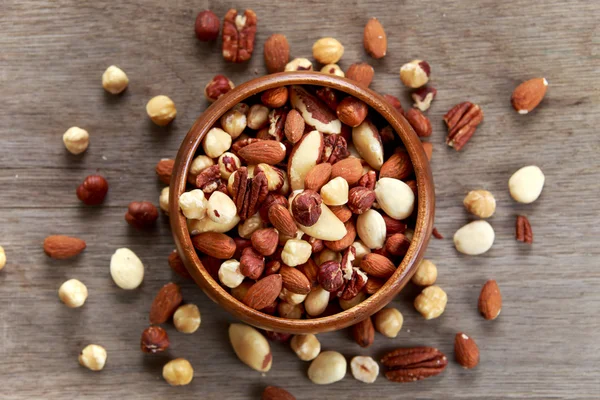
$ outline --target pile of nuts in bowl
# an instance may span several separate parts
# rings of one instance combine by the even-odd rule
[[[236,298],[252,308],[285,318],[317,317],[323,314],[330,302],[337,300],[342,311],[356,305],[375,292],[395,271],[410,245],[410,227],[414,222],[416,187],[412,162],[392,128],[362,101],[327,87],[293,85],[269,89],[224,113],[218,125],[209,130],[202,141],[202,150],[192,162],[188,177],[192,189],[179,196],[179,208],[187,219],[192,241],[205,267]]]

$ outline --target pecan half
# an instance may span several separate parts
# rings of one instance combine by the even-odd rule
[[[251,58],[254,48],[255,36],[257,28],[257,15],[251,10],[245,10],[244,15],[239,15],[235,9],[229,9],[224,18],[222,34],[222,51],[224,59],[230,62],[241,63],[247,61]]]
[[[246,167],[242,167],[235,173],[232,189],[232,197],[236,205],[240,219],[243,221],[255,214],[258,210],[268,194],[268,184],[266,176],[263,172],[259,172],[251,179],[248,178],[248,171]]]
[[[426,347],[414,347],[412,348],[400,348],[392,351],[386,354],[382,357],[381,362],[389,370],[384,374],[388,380],[396,382],[411,382],[437,375],[443,371],[448,363],[447,357],[436,348]]]
[[[516,240],[522,242],[529,244],[532,244],[533,240],[533,235],[531,226],[529,221],[526,216],[518,215],[516,221]]]
[[[322,155],[321,159],[321,163],[326,163],[333,164],[341,160],[348,158],[350,154],[347,148],[347,142],[342,136],[333,134],[334,135],[327,135],[324,139],[324,143]]]
[[[220,170],[218,165],[214,165],[205,169],[201,173],[197,175],[196,180],[196,187],[202,190],[206,194],[214,192],[218,188],[221,181],[221,175]]]
[[[455,150],[459,151],[473,135],[477,127],[483,120],[483,113],[481,109],[478,105],[468,102],[463,102],[453,107],[443,118],[447,125],[448,129],[448,134],[445,142],[451,147],[455,148]]]

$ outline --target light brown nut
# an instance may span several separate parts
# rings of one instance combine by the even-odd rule
[[[484,115],[479,105],[468,102],[464,102],[454,106],[451,110],[446,113],[443,118],[448,128],[448,134],[446,140],[447,145],[454,148],[456,151],[460,151],[473,135],[475,132],[478,125],[483,121]]]
[[[330,292],[326,290],[319,285],[311,290],[306,299],[304,303],[305,308],[306,312],[309,316],[314,317],[321,315],[326,309],[330,299]]]
[[[327,64],[322,67],[320,71],[321,72],[342,77],[345,77],[345,74],[341,68],[336,64]]]
[[[543,99],[546,93],[548,85],[548,81],[544,78],[534,78],[520,84],[513,92],[511,98],[511,103],[514,109],[520,114],[526,114],[536,108]]]
[[[362,158],[375,170],[380,170],[384,162],[383,145],[378,131],[374,124],[368,120],[366,120],[352,130],[352,140],[355,147]]]
[[[385,280],[369,277],[369,278],[365,286],[365,293],[369,295],[375,294],[383,285],[385,282]]]
[[[78,127],[70,127],[63,135],[63,142],[67,150],[72,154],[77,155],[82,153],[88,148],[89,144],[89,133],[85,130]]]
[[[288,87],[282,86],[278,87],[264,91],[261,96],[261,100],[262,104],[270,108],[276,108],[283,107],[287,102],[289,93],[288,92]]]
[[[228,133],[223,130],[219,128],[211,128],[205,136],[202,142],[202,145],[205,155],[212,158],[217,158],[231,148],[232,138]]]
[[[482,288],[478,301],[478,309],[482,316],[487,320],[492,320],[497,318],[501,311],[502,307],[502,297],[497,282],[494,280],[488,280]]]
[[[247,118],[245,114],[238,110],[233,109],[226,112],[221,116],[220,121],[221,127],[234,139],[240,136],[246,127],[247,125]]]
[[[304,132],[305,127],[305,123],[303,117],[297,110],[293,109],[289,111],[289,112],[285,121],[284,130],[285,137],[293,144],[297,143],[301,138]]]
[[[353,377],[357,380],[366,383],[373,383],[377,378],[379,374],[379,366],[375,360],[371,357],[367,356],[355,356],[351,361],[350,365]]]
[[[417,296],[414,302],[414,305],[417,311],[427,320],[437,318],[444,312],[447,302],[447,294],[438,286],[434,285],[426,288]]]
[[[253,10],[247,9],[243,15],[237,13],[236,9],[229,9],[224,17],[222,33],[222,53],[225,60],[230,62],[241,63],[247,61],[251,58],[254,48],[255,37],[257,26],[257,17]]]
[[[364,47],[367,53],[372,57],[376,59],[383,58],[387,52],[387,37],[382,25],[376,18],[370,18],[364,28],[363,41]]]
[[[320,342],[314,334],[308,334],[306,335],[296,335],[292,337],[290,344],[292,349],[296,354],[300,360],[305,361],[311,361],[319,355],[321,348]]]
[[[403,180],[407,178],[412,175],[414,171],[412,163],[410,157],[407,152],[403,151],[396,151],[393,155],[388,158],[382,166],[380,172],[380,178],[388,177],[396,179]]]
[[[399,99],[392,95],[386,94],[382,96],[385,97],[383,98],[403,116],[405,115],[403,108]]]
[[[415,195],[411,188],[405,183],[398,179],[384,177],[378,180],[374,190],[378,204],[388,216],[400,220],[408,218],[412,214],[415,203]]]
[[[248,366],[260,372],[267,372],[271,369],[272,361],[272,353],[268,342],[260,332],[253,328],[247,325],[236,323],[229,326],[229,340],[238,358]]]
[[[243,302],[245,304],[249,307],[260,310],[272,304],[277,298],[282,288],[282,277],[278,274],[274,274],[263,278],[256,282],[248,291],[244,297]]]
[[[156,295],[151,306],[149,318],[151,324],[161,324],[167,321],[173,314],[182,301],[182,297],[180,287],[176,284],[171,282],[163,286]]]
[[[483,190],[474,190],[469,192],[463,200],[463,204],[468,212],[477,216],[480,218],[486,218],[490,217],[494,214],[496,207],[496,202],[494,196],[489,191]]]
[[[124,91],[128,87],[129,80],[125,72],[116,66],[112,65],[105,70],[102,76],[102,85],[104,89],[108,92],[112,94],[118,94]]]
[[[346,360],[342,354],[334,351],[326,351],[320,353],[318,357],[314,360],[312,362],[308,370],[308,376],[311,381],[316,384],[330,384],[342,380],[346,374],[347,366]]]
[[[291,214],[287,208],[283,205],[279,204],[275,204],[269,209],[268,216],[269,220],[277,230],[283,234],[289,236],[295,236],[297,231],[297,227]]]
[[[212,158],[211,158],[206,155],[202,154],[194,158],[190,166],[188,177],[188,182],[191,184],[195,184],[198,173],[199,174],[205,169],[215,164]]]
[[[269,222],[269,212],[272,207],[276,205],[283,205],[287,210],[288,205],[288,201],[286,197],[280,194],[276,193],[269,193],[263,202],[259,210],[260,217],[265,223]]]
[[[400,311],[395,308],[389,308],[389,307],[381,310],[375,314],[374,319],[374,325],[376,330],[380,333],[387,337],[391,338],[395,338],[401,329],[403,324],[403,317]]]
[[[259,279],[262,275],[264,270],[265,264],[265,258],[252,247],[246,247],[242,252],[240,259],[240,270],[243,275],[251,279],[255,280]]]
[[[331,179],[334,179],[338,177],[342,177],[349,185],[353,185],[357,183],[362,176],[362,165],[359,159],[352,157],[350,157],[333,164],[331,174]]]
[[[437,268],[434,263],[427,259],[423,259],[419,264],[416,271],[411,280],[415,284],[419,286],[430,286],[434,284],[437,278]]]
[[[301,319],[304,314],[304,307],[302,303],[295,304],[291,304],[283,301],[277,305],[277,313],[280,317],[284,318],[293,319]]]
[[[265,41],[264,48],[264,59],[267,70],[270,73],[283,72],[289,60],[289,53],[290,51],[289,44],[285,35],[281,34],[273,34]]]
[[[105,365],[107,358],[107,353],[105,349],[101,346],[94,344],[90,344],[85,347],[80,353],[78,358],[79,364],[93,371],[99,371],[103,369]]]
[[[312,253],[312,246],[307,242],[303,240],[299,239],[289,239],[285,244],[281,256],[282,262],[289,266],[294,267],[306,263],[310,257]]]
[[[282,277],[283,287],[288,290],[294,293],[305,295],[309,293],[311,289],[311,285],[308,279],[300,270],[283,265],[279,271]]]
[[[332,179],[326,184],[321,188],[320,193],[323,203],[329,206],[338,206],[346,204],[348,201],[349,184],[343,177],[339,176]]]
[[[321,189],[330,179],[332,168],[331,164],[327,163],[322,163],[316,165],[309,171],[305,177],[304,186],[305,189],[317,192],[321,190]]]
[[[261,396],[261,400],[297,400],[292,394],[285,390],[281,388],[273,386],[267,386],[264,390]]]
[[[308,59],[304,58],[296,58],[286,64],[284,71],[296,71],[309,70],[313,70],[313,68],[312,64]]]
[[[244,297],[247,293],[250,288],[254,283],[254,282],[249,281],[245,281],[233,288],[232,287],[230,292],[233,297],[239,301],[242,302]]]
[[[361,321],[351,327],[352,335],[356,343],[361,347],[366,348],[372,345],[374,341],[374,327],[372,322],[371,317],[367,317],[365,320]]]
[[[261,104],[254,104],[249,108],[247,116],[247,126],[251,129],[258,130],[266,126],[268,120],[269,112],[270,112],[269,108]]]
[[[231,288],[236,288],[241,285],[244,280],[245,276],[241,272],[240,262],[234,259],[231,259],[226,261],[221,264],[218,270],[218,278],[221,283],[225,286]]]
[[[197,250],[207,255],[220,259],[228,259],[232,257],[236,249],[236,245],[232,238],[225,234],[216,232],[205,232],[197,235],[192,238],[192,243]]]
[[[172,386],[181,386],[189,384],[192,380],[194,375],[193,369],[190,363],[185,359],[181,358],[177,358],[168,362],[168,363],[164,365],[162,374],[164,379]]]
[[[44,252],[48,256],[55,259],[66,259],[78,255],[86,248],[86,244],[84,240],[72,237],[61,235],[52,235],[45,238],[43,245]]]
[[[337,40],[333,38],[329,37],[325,37],[318,40],[314,43],[312,48],[313,56],[320,64],[334,64],[338,62],[342,57],[344,52],[344,48],[341,43]]]
[[[366,63],[355,63],[350,66],[346,72],[346,78],[356,81],[360,85],[365,87],[369,87],[373,79],[374,73],[373,67]]]
[[[195,32],[196,36],[200,41],[207,42],[212,41],[217,39],[219,34],[220,28],[220,21],[214,12],[208,10],[204,10],[197,15],[195,22]]]
[[[206,99],[210,102],[214,102],[223,95],[227,93],[235,87],[234,83],[225,76],[223,75],[215,75],[207,84],[204,89],[204,94]]]
[[[251,241],[252,245],[256,251],[264,256],[269,256],[273,254],[277,248],[279,236],[277,231],[272,228],[267,228],[256,230],[251,236]]]
[[[313,288],[317,285],[318,279],[318,267],[315,261],[311,258],[305,263],[296,268],[301,271],[308,279],[311,285],[311,288]],[[315,252],[313,246],[313,254]]]
[[[154,97],[150,99],[146,106],[146,111],[151,120],[157,125],[162,127],[167,125],[175,118],[177,113],[174,102],[168,97],[163,95],[159,95]]]
[[[411,96],[415,102],[413,106],[423,112],[427,111],[430,107],[431,104],[437,93],[437,91],[435,88],[428,86],[423,86],[412,93]]]
[[[348,96],[341,101],[337,107],[336,113],[341,122],[352,127],[355,127],[359,125],[364,121],[367,116],[368,110],[368,106],[363,102],[352,96]]]
[[[358,235],[364,244],[371,249],[379,249],[383,247],[386,239],[386,224],[384,218],[376,211],[372,209],[369,209],[358,217],[356,225]]]
[[[461,332],[456,334],[454,344],[454,349],[456,361],[465,369],[471,369],[477,366],[479,362],[480,358],[480,354],[479,349],[476,343],[472,338]]]
[[[183,262],[177,251],[178,250],[173,250],[169,255],[168,259],[168,263],[171,269],[176,273],[183,278],[188,279],[192,279]]]
[[[88,291],[86,286],[80,281],[76,279],[69,279],[62,284],[59,289],[58,292],[59,299],[69,308],[77,308],[83,306],[88,296]]]
[[[400,233],[396,233],[387,237],[385,245],[384,244],[385,251],[393,256],[404,256],[407,252],[410,246],[411,242],[404,234]]]
[[[355,214],[362,214],[368,210],[373,204],[375,200],[375,195],[374,191],[362,186],[358,186],[350,189],[348,197],[348,208]]]
[[[283,144],[274,140],[263,140],[249,144],[238,151],[238,156],[243,159],[249,164],[258,164],[263,163],[273,165],[280,163],[286,157],[286,150]]]
[[[330,209],[340,221],[344,223],[348,221],[352,216],[352,211],[345,205],[341,205],[343,206],[336,206],[330,207]]]
[[[344,225],[347,231],[346,235],[342,239],[335,241],[325,241],[323,242],[326,247],[335,252],[340,252],[346,249],[351,246],[354,241],[356,237],[356,229],[353,220],[348,220]]]
[[[292,291],[285,288],[283,288],[280,293],[278,297],[283,302],[287,303],[291,305],[298,305],[302,303],[303,303],[307,296],[307,294],[303,294],[295,293]],[[284,266],[283,264],[282,267]]]
[[[219,157],[218,162],[219,169],[221,178],[224,179],[229,179],[232,173],[241,167],[241,162],[239,158],[234,154],[230,152],[225,152]]]
[[[360,264],[360,268],[366,272],[370,276],[387,279],[396,271],[396,267],[391,260],[384,256],[374,253],[369,253],[364,256]]]
[[[425,85],[428,82],[431,70],[430,65],[426,61],[420,60],[415,60],[403,65],[400,70],[400,79],[404,85],[410,88],[418,88]]]
[[[305,177],[312,168],[320,162],[324,144],[323,136],[319,131],[314,130],[302,137],[294,146],[288,160],[288,167],[287,171],[291,190],[293,191],[304,188]]]
[[[355,251],[355,258],[353,262],[354,267],[355,266],[359,266],[362,259],[365,255],[370,253],[372,251],[361,241],[359,240],[352,243],[352,247],[354,247]]]
[[[158,326],[150,326],[143,331],[141,337],[140,343],[141,351],[145,353],[155,354],[164,351],[168,348],[170,343],[169,338],[167,333],[162,327]]]
[[[427,137],[431,136],[432,130],[431,124],[429,120],[420,110],[415,108],[411,108],[406,114],[405,117],[419,137]]]
[[[341,297],[339,299],[339,304],[342,310],[347,310],[359,304],[365,300],[367,299],[365,292],[361,290],[358,294],[351,298],[347,300],[346,300]],[[346,289],[349,288],[347,284]]]
[[[292,107],[299,111],[307,124],[313,127],[320,132],[327,134],[339,134],[341,131],[341,122],[331,110],[319,99],[300,86],[292,86],[290,89],[290,100]]]

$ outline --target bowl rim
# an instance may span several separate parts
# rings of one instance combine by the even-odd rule
[[[433,227],[435,204],[433,179],[429,163],[420,140],[406,119],[379,94],[348,79],[313,71],[299,71],[272,74],[252,79],[238,86],[217,100],[198,117],[183,140],[176,157],[170,184],[169,207],[172,232],[179,255],[196,283],[211,299],[239,319],[256,327],[274,331],[299,334],[326,332],[345,328],[367,318],[387,305],[411,278],[424,255]],[[325,86],[355,97],[364,102],[385,119],[399,136],[410,157],[414,168],[418,190],[417,217],[411,244],[405,256],[395,272],[376,293],[354,307],[329,316],[306,319],[289,319],[273,316],[251,308],[236,299],[215,280],[203,266],[192,244],[185,216],[179,211],[178,198],[186,189],[188,171],[203,138],[225,112],[237,104],[256,94],[272,88],[293,85]]]

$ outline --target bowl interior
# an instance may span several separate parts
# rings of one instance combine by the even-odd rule
[[[410,279],[424,253],[432,231],[434,215],[434,198],[433,181],[429,164],[419,139],[405,119],[378,94],[347,79],[321,73],[303,71],[273,74],[251,80],[235,88],[213,104],[196,120],[183,141],[176,158],[170,188],[170,218],[172,230],[178,251],[186,267],[196,282],[210,298],[241,320],[260,328],[274,331],[300,334],[330,331],[341,329],[363,320],[388,304]],[[330,316],[299,320],[282,318],[269,315],[248,307],[233,297],[217,282],[211,276],[202,264],[192,244],[185,217],[178,208],[178,198],[185,191],[189,167],[204,136],[226,111],[249,97],[268,89],[290,85],[303,85],[326,86],[356,97],[368,105],[388,122],[400,137],[413,163],[418,189],[418,202],[417,219],[411,244],[406,254],[396,271],[378,291],[361,303],[347,310]]]

